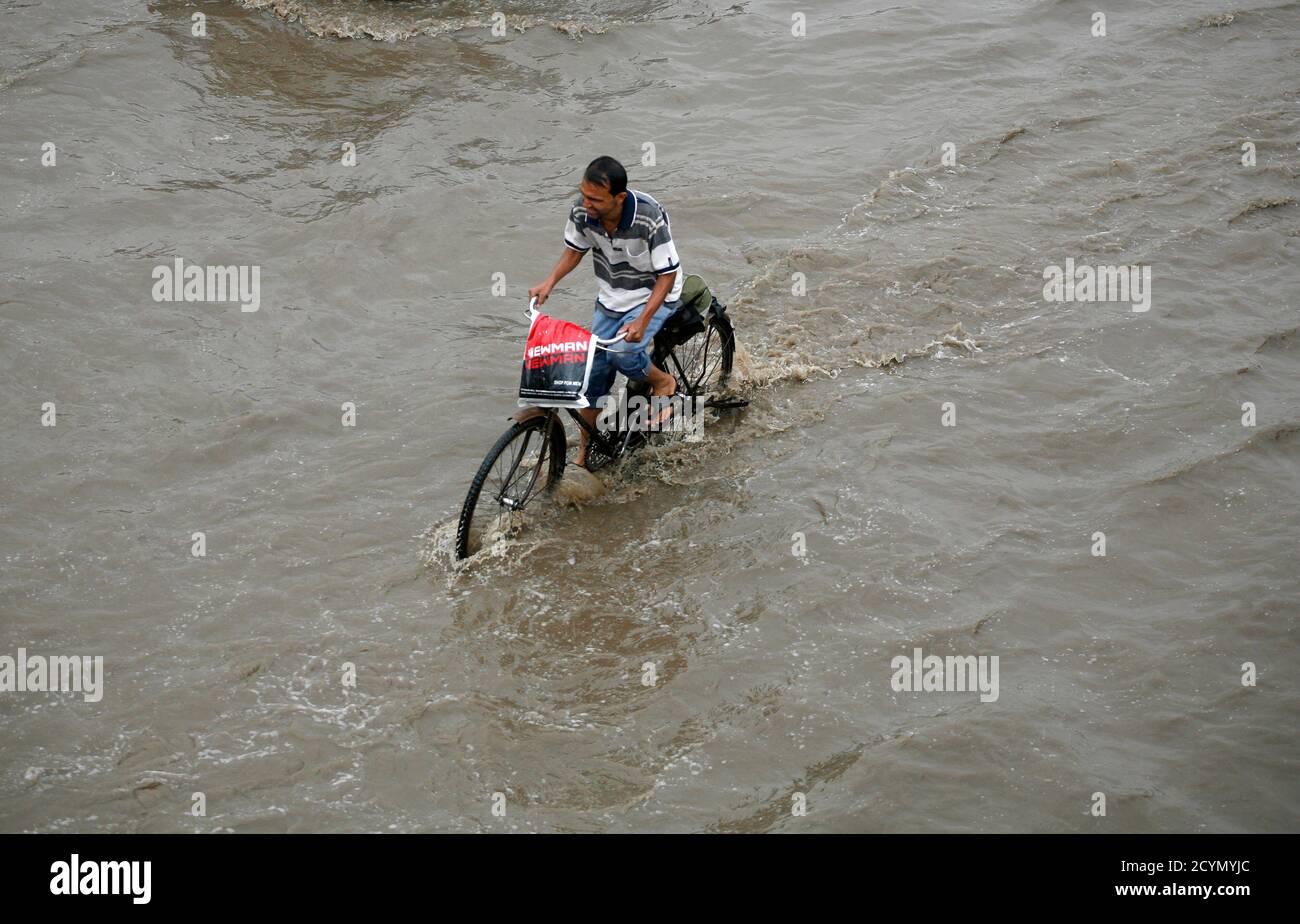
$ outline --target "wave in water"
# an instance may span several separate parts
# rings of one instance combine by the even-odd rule
[[[365,38],[390,42],[424,36],[436,36],[471,30],[489,31],[495,27],[509,32],[523,32],[535,28],[551,28],[578,40],[589,34],[604,34],[612,29],[662,16],[662,7],[645,3],[566,5],[515,2],[495,3],[486,11],[462,3],[378,2],[374,0],[235,0],[246,9],[269,13],[288,23],[296,23],[314,36],[344,39]],[[707,11],[701,6],[693,9],[674,11],[676,15],[698,15]]]

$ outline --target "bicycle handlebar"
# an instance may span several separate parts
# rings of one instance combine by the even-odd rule
[[[621,334],[617,336],[609,339],[593,338],[598,346],[606,346],[614,344],[624,340],[626,335]],[[530,319],[538,313],[535,306],[538,298],[534,295],[529,302],[527,313]]]

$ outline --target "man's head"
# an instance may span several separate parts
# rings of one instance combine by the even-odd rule
[[[613,157],[601,156],[592,161],[587,167],[580,185],[584,208],[592,220],[606,222],[617,221],[621,216],[624,201],[626,197],[627,178],[625,168]]]

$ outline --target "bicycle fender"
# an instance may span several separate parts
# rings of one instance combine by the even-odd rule
[[[535,406],[529,406],[520,409],[508,419],[517,422],[522,422],[538,416],[546,416],[548,413],[547,409]]]

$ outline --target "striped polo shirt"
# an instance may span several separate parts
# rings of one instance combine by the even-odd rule
[[[579,252],[593,251],[593,264],[598,283],[598,303],[612,314],[623,314],[649,300],[656,277],[677,270],[677,275],[665,302],[679,300],[684,278],[671,234],[669,217],[665,209],[648,194],[628,188],[620,221],[612,235],[607,234],[599,220],[589,219],[580,194],[573,200],[564,234],[565,246]]]

